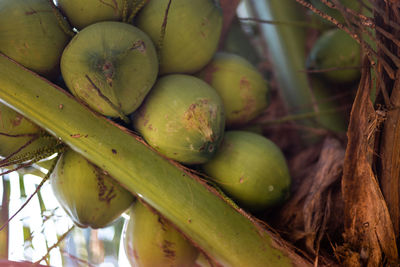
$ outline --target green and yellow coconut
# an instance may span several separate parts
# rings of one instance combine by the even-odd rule
[[[180,74],[174,74],[165,76],[159,79],[142,105],[133,118],[133,125],[137,130],[151,146],[167,157],[186,164],[198,164],[206,162],[213,156],[219,145],[223,135],[225,122],[222,100],[214,89],[202,80],[192,76]]]
[[[44,151],[56,147],[57,139],[42,135],[43,131],[40,127],[33,123],[17,112],[0,102],[0,158],[14,158],[12,159],[21,158],[32,159],[40,155]]]
[[[167,221],[162,217],[151,210],[143,204],[137,201],[130,210],[130,218],[125,227],[124,236],[123,240],[126,254],[132,266],[145,267],[161,266],[178,267],[190,267],[194,266],[198,253],[197,249],[179,232]]]
[[[231,127],[243,125],[247,123],[259,115],[267,107],[268,103],[267,99],[268,87],[266,81],[257,69],[252,64],[242,57],[234,54],[220,52],[216,54],[213,60],[197,75],[215,88],[222,99],[224,104],[226,120],[226,126]]]
[[[72,26],[80,30],[88,26],[97,22],[106,21],[121,21],[128,16],[133,4],[134,0],[58,0],[58,6],[67,17]]]
[[[254,133],[242,131],[227,131],[220,148],[214,158],[202,166],[204,170],[220,187],[229,196],[241,206],[253,211],[259,211],[271,207],[280,203],[288,197],[291,181],[290,175],[286,161],[280,149],[272,142],[268,139],[260,135]]]
[[[329,81],[338,83],[353,82],[359,79],[361,71],[361,46],[344,31],[339,29],[333,29],[322,34],[313,47],[307,59],[307,67],[308,69],[321,71],[321,75]]]
[[[72,150],[67,150],[59,159],[53,172],[50,177],[50,181],[54,194],[61,206],[77,226],[81,227],[102,228],[110,224],[122,214],[134,202],[134,196],[120,185],[114,179],[101,169],[91,163],[82,156]]]
[[[60,22],[61,16],[57,17],[48,0],[2,0],[0,3],[0,52],[6,55],[19,63],[29,69],[47,77],[55,78],[59,71],[59,65],[61,54],[69,39],[60,26]]]
[[[79,32],[71,41],[64,51],[61,60],[61,70],[65,83],[74,95],[84,101],[93,109],[104,115],[114,117],[121,117],[121,114],[128,114],[137,109],[155,82],[158,71],[158,61],[154,45],[148,36],[136,27],[122,22],[100,22],[91,25]]]
[[[222,27],[222,15],[221,11],[216,5],[213,0],[176,0],[172,1],[169,7],[169,0],[150,0],[139,14],[137,20],[137,24],[140,29],[149,34],[155,44],[159,44],[160,62],[160,73],[164,74],[171,73],[194,73],[204,67],[211,59],[217,48]]]

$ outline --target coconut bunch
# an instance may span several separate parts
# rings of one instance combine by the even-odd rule
[[[282,203],[288,197],[290,177],[285,158],[277,145],[259,134],[240,130],[259,115],[267,106],[268,86],[261,73],[246,59],[234,54],[217,51],[222,25],[222,12],[213,0],[158,0],[144,1],[122,0],[108,2],[93,0],[82,1],[59,0],[56,7],[50,0],[2,0],[0,4],[0,18],[8,21],[0,24],[0,52],[47,79],[53,80],[62,85],[76,98],[94,112],[112,119],[138,133],[148,145],[166,158],[183,164],[182,168],[201,170],[203,178],[237,209],[245,209],[250,212],[261,212]],[[75,151],[64,149],[58,160],[50,177],[53,190],[62,207],[79,227],[101,228],[109,225],[135,202],[130,212],[130,219],[126,227],[125,241],[128,255],[134,266],[155,266],[167,261],[172,266],[192,266],[198,254],[197,249],[170,223],[159,214],[139,201],[112,177]],[[27,122],[24,132],[39,131],[39,127]],[[0,147],[10,154],[16,148]]]

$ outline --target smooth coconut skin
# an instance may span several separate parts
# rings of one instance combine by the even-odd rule
[[[143,204],[138,201],[130,208],[130,217],[125,227],[123,240],[126,254],[132,266],[149,267],[159,266],[178,267],[193,267],[199,251],[179,232],[167,221]]]
[[[202,68],[210,61],[216,50],[219,40],[222,27],[222,15],[221,11],[212,0],[175,0],[171,2],[166,23],[165,35],[159,48],[160,58],[160,73],[164,74],[171,73],[194,73]],[[169,0],[150,0],[139,14],[137,18],[137,26],[149,35],[155,44],[159,44],[166,11]]]
[[[307,59],[307,66],[309,69],[322,70],[328,70],[321,73],[323,77],[330,81],[340,83],[356,81],[360,77],[361,63],[361,46],[344,31],[337,29],[333,29],[322,34],[313,47]],[[335,70],[329,70],[330,69],[337,69]]]
[[[66,84],[73,94],[87,103],[90,107],[104,115],[115,117],[120,116],[120,112],[128,114],[137,109],[153,85],[157,77],[158,69],[158,61],[155,48],[148,36],[136,27],[122,22],[101,22],[91,25],[82,30],[73,38],[64,51],[61,60],[61,71]]]
[[[260,135],[254,133],[242,131],[227,131],[220,148],[214,158],[202,166],[204,170],[220,187],[224,191],[241,206],[247,208],[252,211],[259,211],[277,204],[285,200],[288,196],[291,179],[286,161],[280,149],[272,142],[268,139]]]
[[[165,76],[159,79],[142,105],[133,118],[133,125],[151,146],[167,157],[188,164],[197,164],[206,162],[214,155],[219,145],[223,135],[224,130],[225,120],[222,101],[216,91],[205,82],[192,76],[180,74],[174,74]]]
[[[34,137],[33,135],[39,135],[42,129],[27,119],[4,104],[0,103],[0,158],[5,158],[10,156],[19,150],[19,151],[16,155],[24,155],[33,152],[37,149],[56,145],[57,140],[53,138],[39,138],[27,145]]]
[[[124,2],[126,1],[127,7],[128,8],[132,6],[133,0],[106,0],[102,1],[98,0],[58,0],[58,6],[68,18],[69,22],[76,28],[80,30],[91,24],[98,22],[105,21],[122,21],[123,17]]]
[[[268,105],[267,95],[268,91],[267,83],[259,72],[252,64],[242,57],[234,54],[220,52],[215,55],[213,60],[197,75],[216,89],[218,93],[222,98],[225,110],[226,126],[231,127],[245,124],[259,115]]]
[[[62,51],[69,41],[69,37],[65,34],[59,25],[59,22],[48,0],[2,0],[0,3],[0,52],[13,59],[27,68],[47,77],[55,77],[59,72],[59,64]]]
[[[102,228],[110,224],[122,214],[134,202],[134,196],[126,190],[102,170],[89,162],[79,154],[71,150],[67,150],[59,159],[53,172],[50,177],[50,182],[55,196],[60,204],[66,212],[77,225],[81,227]]]

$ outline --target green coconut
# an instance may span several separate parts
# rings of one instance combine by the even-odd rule
[[[64,48],[70,39],[61,28],[57,17],[48,0],[2,0],[0,3],[0,52],[13,59],[27,68],[47,77],[55,77],[59,71],[59,64],[61,55]]]
[[[53,146],[56,144],[56,139],[42,137],[41,133],[42,129],[12,109],[0,102],[0,158],[7,158],[13,155],[13,157],[27,155],[35,156],[35,151],[41,148],[45,148]]]
[[[149,267],[159,266],[180,267],[193,267],[199,251],[179,232],[167,221],[162,217],[157,214],[141,203],[137,201],[130,210],[130,218],[125,227],[124,239],[123,239],[126,255],[132,266]]]
[[[58,4],[57,4],[62,11],[68,18],[69,22],[77,29],[82,29],[87,26],[94,23],[104,21],[122,21],[124,14],[128,14],[131,7],[136,0],[58,0]]]
[[[139,14],[137,20],[138,27],[150,35],[154,43],[159,44],[160,62],[160,73],[164,74],[169,73],[193,73],[199,70],[207,64],[211,59],[217,48],[222,27],[222,15],[221,11],[216,5],[213,0],[175,0],[171,2],[167,17],[165,16],[169,0],[151,0],[142,10]],[[165,35],[162,39],[163,25],[166,25],[165,30]]]
[[[136,27],[122,22],[100,22],[91,25],[82,30],[74,37],[65,49],[61,59],[61,70],[65,83],[74,95],[86,102],[91,108],[107,116],[116,117],[133,112],[141,103],[155,82],[158,71],[158,61],[155,48],[148,36]]]
[[[358,80],[360,76],[361,64],[361,46],[344,31],[339,29],[333,29],[322,34],[313,47],[307,59],[307,68],[313,70],[322,70],[321,75],[328,80],[334,82],[338,83],[353,82]]]
[[[234,54],[220,52],[216,54],[214,58],[199,74],[199,76],[217,90],[223,101],[225,110],[226,126],[229,127],[244,125],[259,115],[268,105],[267,97],[268,89],[266,81],[260,73],[252,64],[242,57]]]
[[[79,154],[71,150],[67,150],[59,159],[53,172],[50,177],[50,182],[55,196],[60,204],[76,225],[80,227],[103,228],[111,223],[121,215],[134,202],[134,196],[126,190],[104,171],[92,164]]]
[[[188,164],[194,164],[203,163],[210,159],[214,154],[223,136],[225,122],[222,101],[216,91],[205,82],[195,77],[182,74],[174,74],[165,76],[159,79],[142,105],[133,118],[133,123],[135,128],[145,139],[151,146],[169,158]]]
[[[204,170],[220,187],[223,191],[240,205],[252,211],[259,211],[273,206],[285,200],[288,196],[291,180],[287,164],[285,159],[280,149],[272,142],[268,139],[260,135],[254,133],[242,131],[227,131],[220,148],[214,158],[202,166]]]

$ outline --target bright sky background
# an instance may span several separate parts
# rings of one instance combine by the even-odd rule
[[[34,262],[38,260],[47,253],[46,239],[49,247],[57,242],[57,235],[59,236],[66,232],[73,224],[59,205],[52,191],[50,184],[46,182],[41,190],[43,201],[48,211],[53,210],[58,207],[52,220],[48,220],[44,223],[41,216],[39,200],[36,194],[26,207],[13,219],[9,225],[9,259],[16,261],[28,260]],[[10,195],[9,216],[12,216],[21,206],[27,198],[21,197],[20,191],[19,176],[15,173],[9,174],[11,191]],[[40,182],[42,178],[32,175],[25,175],[24,182],[26,193],[28,197],[34,192],[36,187]],[[62,266],[61,254],[59,248],[54,248],[50,254],[50,264],[55,267]],[[33,248],[29,247],[24,248],[23,229],[23,225],[29,227],[32,234],[32,240]],[[103,240],[112,240],[114,234],[114,230],[111,226],[107,228],[100,229],[98,233],[99,238]],[[120,255],[118,255],[119,266],[130,266],[125,255],[122,243],[120,246]],[[114,260],[106,257],[104,263],[97,266],[102,267],[110,267],[117,266],[112,261]],[[0,183],[0,202],[3,192],[2,183]],[[43,260],[41,263],[46,264]]]

